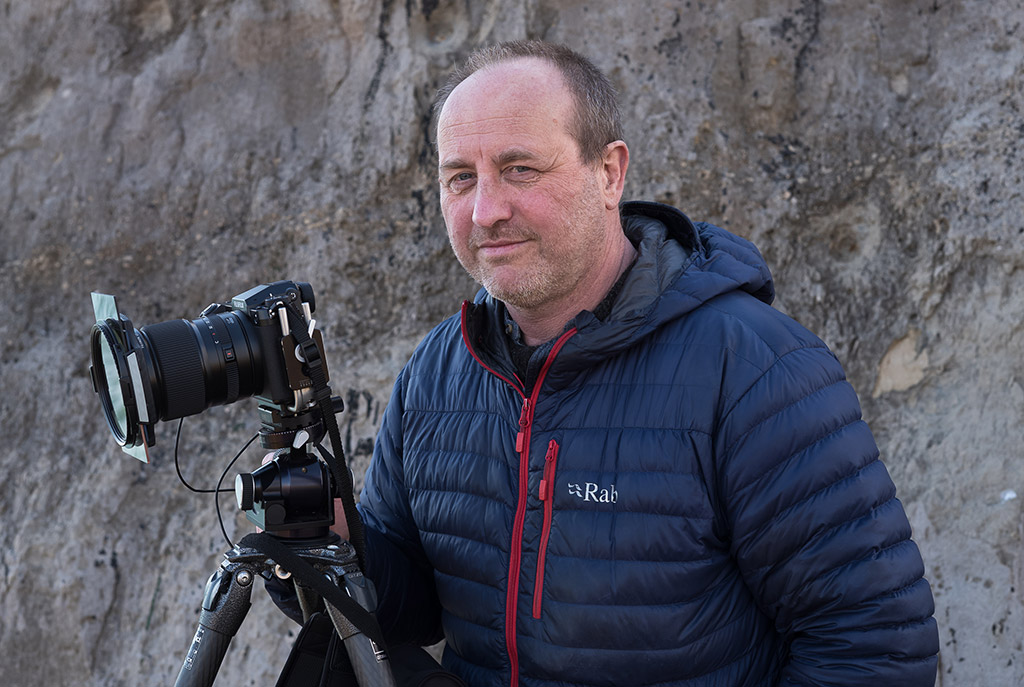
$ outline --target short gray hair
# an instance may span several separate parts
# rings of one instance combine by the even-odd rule
[[[492,66],[522,58],[536,58],[544,60],[557,68],[574,101],[574,115],[569,132],[578,144],[582,160],[589,164],[601,159],[606,145],[622,138],[621,124],[616,91],[608,78],[588,59],[564,46],[536,40],[506,42],[475,50],[460,67],[453,71],[438,92],[433,105],[435,122],[451,92],[467,78],[476,72]]]

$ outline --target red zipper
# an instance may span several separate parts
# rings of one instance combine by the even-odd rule
[[[516,610],[522,549],[522,542],[528,492],[528,473],[531,429],[536,403],[543,381],[555,358],[568,339],[578,331],[574,328],[564,333],[553,345],[536,380],[530,397],[524,399],[519,421],[520,430],[516,439],[516,450],[520,452],[519,487],[518,503],[514,522],[506,600],[506,644],[510,662],[510,687],[519,687],[518,676],[518,660],[516,631],[517,615]]]
[[[520,454],[518,502],[513,527],[506,601],[506,645],[510,662],[510,687],[518,687],[518,659],[516,633],[516,602],[518,595],[523,533],[528,495],[528,471],[531,428],[537,399],[544,379],[560,350],[577,331],[574,327],[562,334],[554,343],[536,380],[530,397],[526,397],[523,388],[497,372],[483,362],[477,354],[468,335],[468,315],[469,301],[462,303],[461,326],[464,343],[480,365],[516,390],[523,398],[515,447]]]
[[[506,644],[511,666],[511,677],[510,684],[514,687],[518,687],[518,660],[516,634],[516,608],[522,548],[522,541],[526,509],[529,454],[529,441],[533,412],[531,398],[535,401],[538,384],[530,398],[524,398],[519,421],[519,431],[516,438],[516,449],[520,454],[518,504],[514,521],[506,599]]]
[[[533,606],[533,619],[540,619],[541,606],[546,553],[548,543],[553,512],[554,488],[554,482],[559,446],[553,438],[549,443],[546,455],[543,477],[540,483],[539,496],[544,505],[544,512],[543,525],[538,557]]]

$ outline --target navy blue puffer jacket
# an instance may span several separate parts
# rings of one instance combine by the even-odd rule
[[[904,511],[839,363],[819,339],[769,306],[774,293],[769,271],[753,244],[707,224],[694,225],[677,210],[652,203],[626,203],[622,210],[624,228],[640,255],[604,321],[585,311],[531,361],[536,381],[528,391],[518,382],[507,349],[503,306],[483,294],[429,334],[403,369],[386,412],[360,506],[367,529],[367,574],[377,582],[382,622],[393,637],[424,642],[446,637],[444,663],[471,685],[582,686],[933,685],[938,645],[932,598]]]

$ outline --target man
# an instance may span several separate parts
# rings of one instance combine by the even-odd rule
[[[821,341],[769,306],[774,291],[768,269],[752,244],[658,203],[620,203],[629,160],[610,84],[588,61],[559,46],[526,41],[477,52],[442,90],[436,108],[441,204],[454,254],[485,290],[426,337],[401,373],[386,411],[360,505],[367,532],[367,574],[377,582],[382,625],[395,641],[447,641],[443,663],[470,685],[932,685],[938,644],[931,593],[903,510],[841,367]]]

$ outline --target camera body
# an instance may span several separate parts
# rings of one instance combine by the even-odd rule
[[[91,375],[95,391],[100,395],[107,422],[117,442],[125,452],[149,463],[148,447],[155,444],[154,423],[198,414],[214,405],[226,405],[254,395],[262,406],[276,408],[286,416],[301,414],[312,402],[312,383],[304,354],[290,324],[288,309],[303,315],[292,320],[306,324],[326,379],[327,373],[322,336],[311,317],[316,305],[312,287],[306,282],[280,281],[257,286],[232,298],[229,304],[212,303],[194,320],[170,320],[137,329],[118,309],[113,296],[92,293],[96,320],[91,337]]]

